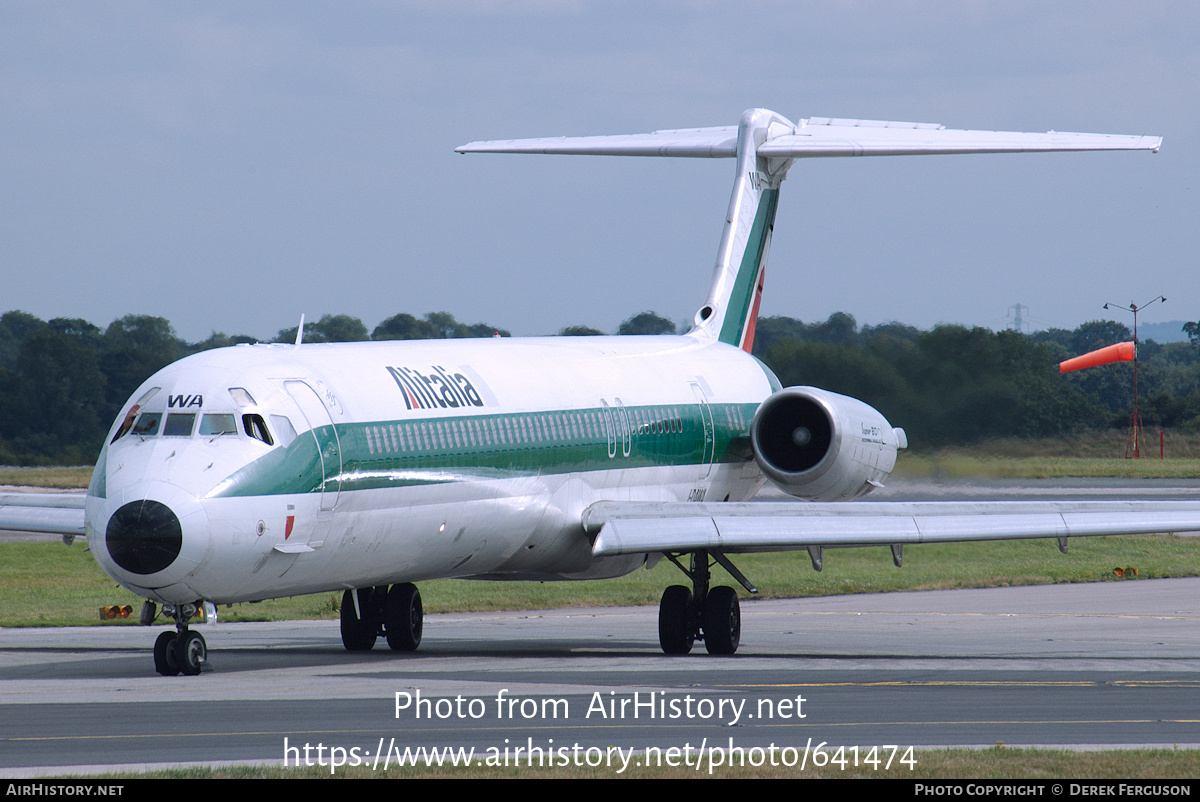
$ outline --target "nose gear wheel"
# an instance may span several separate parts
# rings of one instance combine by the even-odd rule
[[[188,628],[187,622],[200,603],[180,605],[173,612],[176,622],[176,631],[163,631],[156,639],[153,652],[155,669],[162,676],[175,676],[181,674],[191,676],[200,674],[207,665],[207,646],[203,635]]]

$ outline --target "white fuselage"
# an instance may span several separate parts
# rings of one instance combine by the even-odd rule
[[[746,447],[751,417],[779,383],[761,363],[734,346],[683,337],[600,337],[241,346],[197,354],[158,371],[138,389],[110,433],[90,488],[86,510],[88,537],[100,565],[118,582],[149,598],[174,604],[202,599],[222,603],[447,577],[510,579],[590,579],[622,575],[645,563],[645,554],[595,559],[580,516],[595,501],[745,500],[765,481]],[[154,529],[119,536],[110,532],[109,519],[128,504],[137,509],[152,500],[178,519],[177,537]],[[131,429],[115,438],[132,404],[144,398]]]

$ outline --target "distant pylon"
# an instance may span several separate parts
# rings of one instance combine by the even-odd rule
[[[1022,310],[1026,311],[1030,308],[1018,303],[1009,307],[1008,310],[1012,318],[1012,322],[1010,329],[1015,331],[1022,332],[1023,328]]]

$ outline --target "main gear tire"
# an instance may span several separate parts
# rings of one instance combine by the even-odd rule
[[[692,603],[692,591],[683,585],[669,586],[664,592],[660,603],[659,616],[659,631],[660,645],[664,653],[674,655],[688,654],[692,649],[696,634],[693,627],[691,611]]]
[[[392,585],[387,595],[384,611],[384,628],[389,647],[396,651],[415,651],[421,642],[423,631],[423,608],[420,593],[416,586],[410,583]]]

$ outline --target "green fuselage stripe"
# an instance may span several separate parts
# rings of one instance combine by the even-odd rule
[[[706,461],[706,424],[698,406],[690,404],[445,417],[342,424],[321,427],[302,434],[285,448],[278,448],[229,476],[208,495],[212,497],[293,494],[392,487],[643,467],[700,465]],[[758,404],[710,404],[714,462],[734,462],[749,459],[748,428]]]

